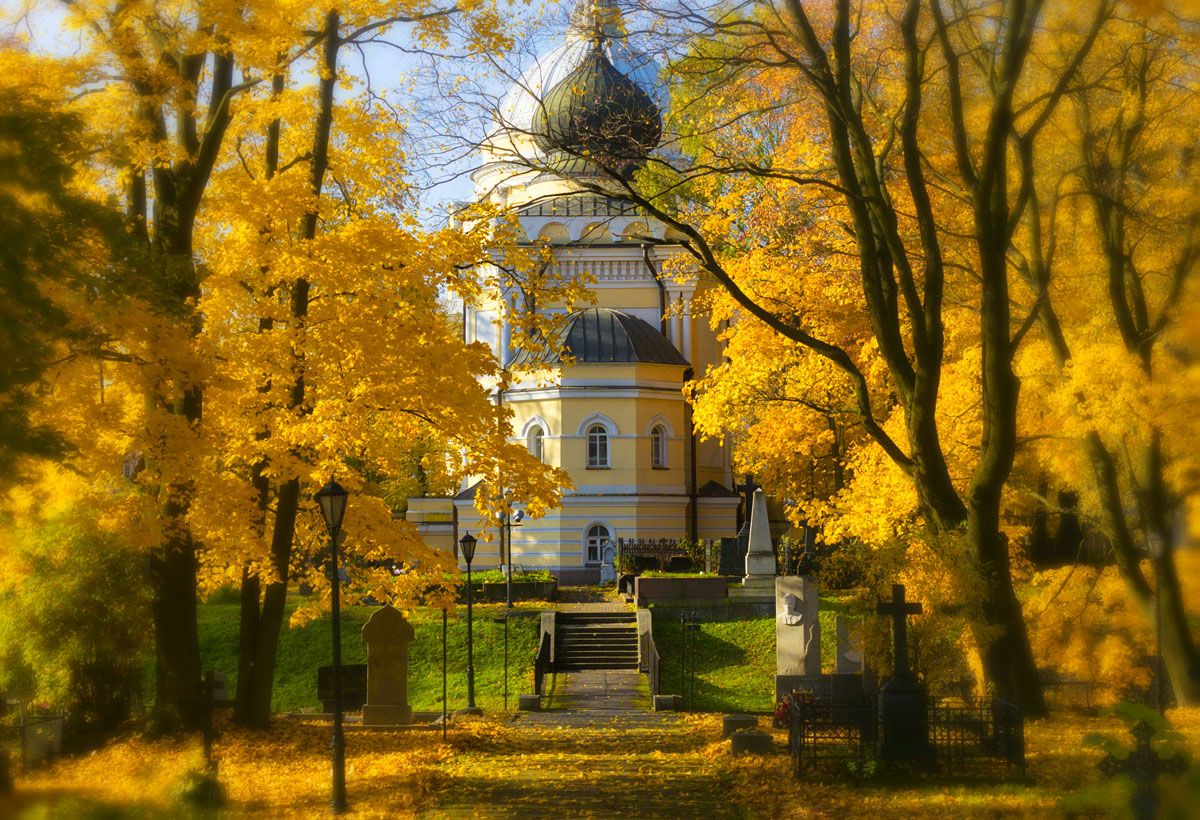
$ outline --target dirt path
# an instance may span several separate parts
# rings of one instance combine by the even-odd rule
[[[687,721],[674,713],[655,713],[644,708],[649,700],[643,677],[634,672],[559,673],[545,712],[519,714],[493,736],[486,736],[475,749],[442,767],[447,780],[439,784],[442,800],[424,816],[430,820],[496,818],[522,820],[587,817],[654,819],[664,818],[729,818],[737,816],[723,798],[713,762],[702,753],[707,740],[692,731]]]

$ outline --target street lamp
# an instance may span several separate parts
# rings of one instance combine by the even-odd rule
[[[518,510],[510,515],[506,512],[496,513],[501,525],[501,553],[505,569],[506,591],[506,608],[510,609],[513,607],[511,586],[512,582],[512,535],[511,530],[514,523],[518,525],[524,518],[524,510]]]
[[[467,677],[467,709],[475,709],[472,628],[472,600],[471,577],[471,564],[474,557],[477,540],[468,531],[459,541],[463,556],[467,566],[467,617],[468,625],[467,648],[468,654]]]
[[[511,586],[512,582],[512,557],[513,547],[511,530],[514,523],[518,525],[523,520],[524,514],[524,510],[518,510],[510,516],[506,515],[505,522],[507,534],[507,561],[506,584],[506,608],[510,609],[513,607]]]
[[[334,814],[344,813],[347,808],[345,781],[345,745],[342,722],[340,620],[340,583],[337,552],[338,536],[344,516],[349,493],[332,479],[314,496],[320,507],[330,539],[331,553],[330,571],[331,593],[333,658],[333,692],[334,710],[332,735],[333,781],[331,807]]]

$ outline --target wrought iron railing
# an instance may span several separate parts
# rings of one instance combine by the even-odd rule
[[[1025,771],[1025,755],[1023,716],[1020,707],[998,700],[984,702],[956,699],[932,700],[920,715],[894,716],[892,725],[919,726],[922,737],[886,738],[878,699],[867,695],[841,699],[822,698],[802,693],[793,696],[789,712],[789,747],[799,776],[819,770],[858,775],[881,763],[894,763],[898,758],[947,774],[962,774],[981,769],[994,769],[997,763]]]
[[[652,632],[644,631],[639,634],[639,649],[640,671],[646,673],[651,696],[657,696],[659,692],[660,670],[660,656],[655,644]]]
[[[0,725],[0,750],[9,751],[12,757],[25,769],[38,765],[61,754],[64,719],[63,715],[24,716],[14,723]]]
[[[553,648],[554,638],[551,632],[543,630],[541,634],[539,649],[534,662],[535,694],[540,695],[544,694],[544,678],[546,674],[553,672]]]
[[[618,538],[616,542],[616,567],[623,572],[631,572],[643,569],[668,569],[679,568],[687,570],[706,571],[712,568],[714,543],[710,541],[689,541],[685,539],[630,539]]]

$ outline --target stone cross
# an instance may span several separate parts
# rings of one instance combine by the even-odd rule
[[[753,479],[752,475],[745,474],[742,484],[735,485],[734,489],[744,495],[744,501],[745,519],[744,526],[749,526],[751,520],[754,492],[761,487]]]
[[[907,614],[922,614],[922,604],[905,602],[905,588],[903,584],[893,584],[891,601],[877,605],[877,613],[883,615],[891,615],[893,622],[894,644],[894,660],[893,677],[911,674],[908,657],[907,626]]]
[[[390,605],[385,605],[374,612],[362,628],[362,637],[367,646],[367,692],[362,721],[364,725],[406,725],[412,723],[412,710],[409,704],[407,683],[408,647],[414,637],[414,630],[404,615]]]
[[[1180,755],[1168,758],[1161,757],[1151,746],[1150,740],[1156,731],[1144,721],[1140,721],[1131,729],[1136,741],[1135,749],[1122,761],[1108,754],[1099,764],[1101,771],[1110,778],[1120,774],[1128,774],[1135,785],[1130,805],[1137,820],[1151,820],[1158,814],[1159,800],[1154,784],[1160,774],[1178,774],[1186,770],[1186,760]]]

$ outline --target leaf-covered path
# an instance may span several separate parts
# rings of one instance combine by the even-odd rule
[[[439,802],[423,816],[435,820],[454,818],[564,818],[598,816],[609,818],[725,818],[733,816],[727,798],[723,798],[714,763],[703,751],[711,739],[698,733],[678,714],[648,712],[649,699],[643,678],[636,673],[595,672],[558,675],[545,713],[519,713],[499,736],[481,738],[479,747],[444,763]]]

